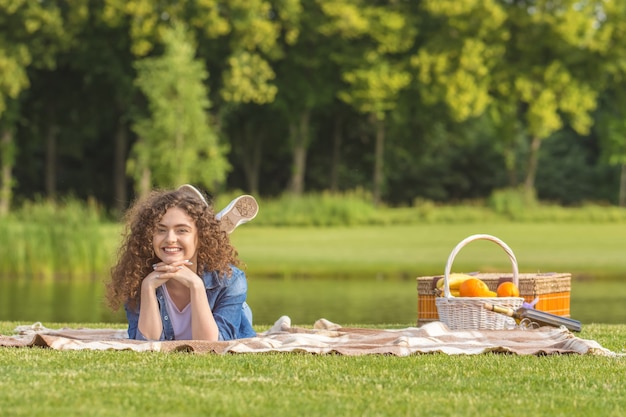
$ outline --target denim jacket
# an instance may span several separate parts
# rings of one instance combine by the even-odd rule
[[[247,290],[247,280],[244,272],[238,268],[232,266],[232,275],[228,277],[221,277],[215,272],[206,272],[202,275],[210,307],[219,330],[219,340],[230,340],[257,336],[252,327],[252,313],[246,302]],[[170,320],[165,301],[163,287],[157,287],[156,292],[163,327],[163,331],[159,340],[174,340],[174,330]],[[128,335],[130,339],[147,340],[138,329],[139,311],[139,305],[134,311],[126,305],[125,309],[128,322]]]

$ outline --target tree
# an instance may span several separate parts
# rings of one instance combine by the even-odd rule
[[[596,130],[601,138],[603,154],[610,165],[620,166],[620,177],[618,197],[618,204],[626,208],[626,113],[624,109],[626,105],[626,95],[623,90],[626,85],[626,46],[623,39],[626,34],[626,6],[624,2],[612,1],[605,4],[599,17],[599,30],[601,38],[607,40],[598,52],[602,60],[601,68],[606,76],[603,93],[601,97],[601,107],[598,112]]]
[[[497,98],[496,104],[505,103],[506,108],[521,116],[529,142],[529,151],[524,187],[527,193],[533,192],[536,174],[539,148],[543,140],[559,130],[567,123],[579,134],[588,134],[592,124],[591,112],[596,109],[598,75],[588,63],[596,46],[594,33],[595,9],[601,2],[578,2],[574,0],[562,0],[558,2],[541,1],[533,8],[520,4],[514,4],[509,10],[507,24],[511,36],[504,65],[496,67],[496,80],[501,82],[493,95]],[[510,96],[517,98],[517,104],[509,105]]]
[[[126,165],[129,148],[133,136],[129,130],[131,107],[138,93],[133,81],[136,74],[132,65],[135,58],[131,51],[131,43],[128,20],[115,21],[106,5],[106,0],[90,1],[90,10],[88,22],[81,33],[81,42],[74,48],[69,60],[71,66],[83,72],[86,86],[98,100],[105,100],[108,104],[97,113],[107,119],[102,123],[112,125],[112,131],[104,142],[107,146],[112,143],[112,168],[111,172],[114,206],[115,212],[119,215],[125,210],[128,204]]]
[[[28,69],[32,67],[39,68],[54,68],[56,53],[68,48],[73,40],[73,32],[80,24],[85,12],[85,0],[78,1],[69,8],[65,8],[62,2],[34,2],[26,0],[0,0],[0,83],[0,150],[2,154],[0,158],[0,215],[5,214],[9,211],[14,183],[12,172],[17,152],[17,147],[14,141],[15,124],[20,114],[20,94],[29,87]]]
[[[600,75],[596,66],[590,64],[594,57],[594,53],[603,47],[603,41],[596,28],[599,22],[597,13],[603,1],[549,0],[500,2],[493,0],[426,0],[423,8],[441,23],[440,28],[415,56],[414,63],[419,71],[426,97],[432,101],[445,101],[459,121],[478,116],[488,110],[502,131],[516,136],[516,130],[506,127],[519,123],[520,130],[529,141],[529,156],[526,164],[524,186],[529,193],[533,190],[541,141],[560,129],[567,123],[578,133],[587,134],[592,124],[591,112],[595,109]],[[511,144],[516,142],[510,136],[501,139]],[[508,160],[507,165],[511,170],[515,164]]]
[[[412,47],[415,31],[406,15],[408,10],[394,1],[373,5],[360,0],[320,1],[321,7],[327,18],[327,23],[320,28],[324,36],[341,36],[345,43],[340,54],[335,59],[339,65],[342,79],[345,85],[336,95],[359,112],[367,115],[375,130],[375,141],[372,196],[374,205],[379,204],[384,182],[385,120],[388,113],[395,109],[399,92],[410,84],[411,77],[406,64],[401,58],[402,54]]]
[[[405,71],[392,69],[388,63],[380,61],[372,64],[369,68],[350,71],[344,74],[344,78],[350,86],[349,90],[340,92],[339,97],[358,111],[369,115],[370,123],[375,127],[375,142],[372,197],[375,205],[380,204],[382,189],[384,182],[385,121],[388,112],[394,109],[399,92],[410,83],[410,75]]]
[[[374,0],[73,0],[15,1],[0,0],[0,100],[4,109],[0,117],[0,200],[6,213],[13,189],[18,200],[40,194],[71,193],[80,198],[93,196],[122,211],[130,175],[126,168],[127,149],[133,149],[129,165],[135,179],[142,171],[146,190],[154,183],[176,185],[170,174],[180,167],[159,158],[177,153],[176,138],[184,138],[185,146],[194,134],[163,114],[171,109],[186,126],[181,108],[174,105],[188,91],[181,79],[204,89],[202,94],[184,96],[202,110],[184,113],[201,119],[220,155],[233,166],[219,192],[228,188],[275,195],[288,191],[371,188],[375,201],[409,205],[418,197],[446,201],[486,197],[493,189],[524,182],[542,197],[574,204],[586,198],[616,199],[609,193],[619,169],[606,164],[621,164],[626,126],[622,124],[626,67],[626,3],[615,0]],[[193,76],[165,60],[166,40],[175,22],[184,24],[194,41],[190,51]],[[195,154],[181,157],[195,166],[180,176],[196,182],[195,170],[209,167],[207,155],[199,155],[193,141]],[[565,175],[578,161],[584,161],[590,175]],[[135,60],[147,63],[137,78]],[[171,145],[166,151],[151,153],[164,143]],[[577,148],[567,159],[561,149]],[[575,139],[585,146],[566,146]],[[599,160],[598,139],[605,159]],[[173,87],[166,92],[160,80]],[[167,73],[182,74],[176,81]],[[593,135],[586,134],[594,121]]]
[[[263,104],[273,101],[276,94],[276,88],[273,84],[274,72],[267,60],[280,54],[276,42],[281,33],[290,38],[293,29],[280,24],[289,25],[290,14],[298,11],[299,0],[233,0],[226,2],[218,0],[169,0],[157,2],[150,0],[106,0],[103,14],[111,26],[124,26],[128,21],[132,52],[135,56],[142,57],[157,53],[162,42],[162,34],[174,21],[184,22],[195,35],[198,59],[202,60],[211,76],[206,80],[211,108],[211,117],[214,121],[213,128],[222,140],[229,140],[221,132],[229,116],[248,103]],[[246,171],[251,173],[255,170],[254,164],[246,167]]]
[[[315,125],[316,110],[332,103],[337,78],[335,74],[336,67],[327,61],[337,42],[328,41],[320,34],[319,27],[323,21],[323,16],[316,1],[307,0],[291,4],[290,13],[279,12],[280,25],[288,30],[279,40],[280,52],[272,61],[276,74],[277,96],[271,107],[287,125],[283,140],[290,152],[289,175],[286,191],[295,195],[301,195],[305,189],[305,179],[309,149],[316,136]],[[276,1],[275,10],[281,10],[278,6],[282,2]]]
[[[199,183],[212,191],[225,180],[229,167],[225,155],[228,147],[218,144],[218,138],[207,114],[210,104],[204,82],[208,75],[202,63],[194,59],[195,49],[184,24],[176,24],[173,28],[165,31],[163,35],[165,50],[163,56],[159,57],[144,58],[136,63],[137,75],[136,83],[147,99],[149,115],[137,119],[133,128],[139,139],[133,147],[128,167],[130,172],[135,180],[140,194],[146,193],[153,183],[159,186],[173,186],[189,182]]]

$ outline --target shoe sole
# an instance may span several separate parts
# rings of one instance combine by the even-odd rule
[[[249,222],[257,215],[259,208],[258,204],[254,197],[247,195],[243,195],[234,200],[226,209],[222,214],[220,221],[220,226],[222,230],[229,234],[233,232],[239,225]]]

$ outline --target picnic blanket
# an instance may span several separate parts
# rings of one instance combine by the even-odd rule
[[[420,327],[397,329],[346,328],[325,319],[317,320],[312,328],[292,327],[289,316],[283,316],[268,330],[252,338],[213,342],[191,340],[181,341],[137,341],[128,339],[126,330],[82,328],[48,329],[40,323],[16,327],[14,335],[0,337],[0,347],[42,347],[60,350],[117,350],[210,353],[224,354],[229,353],[303,352],[323,355],[328,354],[355,355],[380,354],[402,356],[423,353],[442,353],[451,355],[464,354],[469,355],[493,352],[526,355],[572,354],[609,356],[617,355],[594,341],[579,338],[564,328],[545,327],[531,330],[482,330],[452,331],[442,322],[433,322]]]

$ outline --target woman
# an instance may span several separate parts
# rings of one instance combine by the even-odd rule
[[[123,304],[127,314],[129,338],[143,340],[229,340],[256,336],[252,326],[252,314],[246,302],[247,282],[244,272],[239,267],[238,255],[230,242],[227,231],[223,230],[213,211],[199,191],[188,185],[173,191],[154,191],[146,198],[135,203],[127,212],[127,224],[117,263],[112,269],[112,278],[107,287],[107,298],[111,307],[116,310]],[[231,204],[220,214],[221,218],[231,217],[234,211],[237,215],[237,225],[250,220],[256,215],[258,207],[252,197],[245,196],[250,198],[256,209],[242,214],[235,210],[242,204]],[[241,197],[233,202],[241,202]]]

